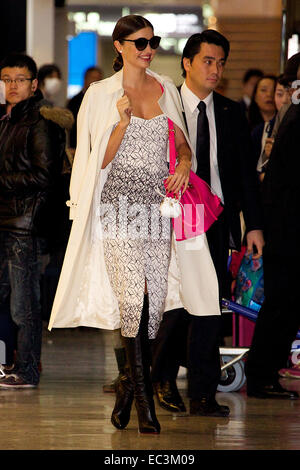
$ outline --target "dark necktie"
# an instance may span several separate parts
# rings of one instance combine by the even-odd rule
[[[196,147],[197,169],[197,175],[205,181],[210,185],[210,143],[209,126],[208,119],[206,113],[206,104],[201,100],[198,105],[199,112],[197,122],[197,140]]]

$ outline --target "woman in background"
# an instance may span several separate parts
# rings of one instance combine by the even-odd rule
[[[276,81],[276,77],[272,75],[265,75],[259,79],[254,89],[252,99],[248,111],[248,118],[251,131],[259,124],[269,122],[273,118],[276,113],[275,103],[274,98],[275,87]]]

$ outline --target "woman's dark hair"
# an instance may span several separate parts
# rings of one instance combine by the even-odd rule
[[[14,53],[9,55],[1,62],[0,66],[0,70],[1,70],[6,67],[17,67],[21,68],[26,67],[29,71],[31,74],[31,78],[34,79],[37,77],[37,67],[35,62],[31,57],[24,54],[20,54]]]
[[[129,35],[134,33],[144,28],[149,27],[153,30],[153,25],[145,18],[141,16],[137,15],[128,15],[119,19],[115,27],[113,32],[112,37],[113,42],[117,40],[122,44],[123,39],[127,38]],[[116,72],[122,69],[123,65],[123,59],[121,54],[117,50],[117,56],[114,60],[113,64],[113,68]]]
[[[45,78],[52,74],[54,72],[56,72],[58,76],[58,78],[61,78],[61,72],[58,66],[54,64],[45,64],[39,68],[37,77],[38,79],[39,85],[40,85],[44,82]]]
[[[276,85],[279,84],[286,88],[289,87],[289,83],[285,75],[283,73],[278,76],[276,81]]]
[[[260,78],[259,79],[256,84],[254,88],[251,100],[251,102],[248,109],[248,117],[250,128],[251,130],[259,124],[264,121],[263,117],[257,104],[255,99],[257,90],[259,85],[262,80],[267,79],[273,80],[274,84],[274,91],[277,80],[277,77],[273,75],[269,74],[271,75],[265,75]]]
[[[196,54],[197,55],[199,53],[202,42],[203,43],[213,44],[222,47],[224,51],[224,58],[226,62],[229,52],[230,48],[230,44],[228,40],[224,36],[218,32],[214,30],[205,30],[201,33],[194,34],[188,39],[183,51],[181,60],[182,76],[186,78],[186,74],[183,63],[183,59],[186,58],[190,59],[191,64]]]
[[[251,68],[247,70],[246,69],[246,73],[245,71],[242,81],[244,85],[245,84],[253,77],[257,77],[259,78],[263,76],[264,74],[262,70],[260,69],[255,68]]]

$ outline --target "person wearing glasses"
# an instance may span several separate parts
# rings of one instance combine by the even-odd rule
[[[21,54],[12,54],[3,60],[0,66],[1,79],[5,86],[6,104],[0,106],[0,302],[1,306],[10,300],[10,314],[17,328],[16,360],[12,368],[2,368],[2,377],[0,381],[0,389],[26,389],[38,386],[40,374],[38,365],[40,360],[42,337],[42,321],[40,301],[40,266],[39,259],[43,213],[61,169],[65,144],[65,132],[57,123],[54,116],[50,113],[46,116],[45,109],[41,107],[40,96],[35,94],[38,85],[36,64],[31,57]]]
[[[191,165],[196,163],[192,157],[184,122],[180,97],[172,81],[149,70],[161,38],[154,35],[153,26],[147,19],[137,15],[129,15],[119,19],[112,35],[116,56],[113,66],[116,73],[111,77],[91,85],[85,94],[78,116],[77,145],[71,180],[71,195],[70,206],[73,223],[65,259],[48,328],[83,325],[114,330],[120,328],[126,352],[127,362],[123,375],[117,383],[116,401],[111,418],[112,423],[118,430],[128,426],[133,400],[137,411],[139,433],[160,433],[160,425],[156,417],[150,375],[150,343],[156,336],[166,303],[179,302],[179,294],[174,285],[178,276],[173,268],[173,286],[168,284],[169,266],[176,265],[173,242],[171,251],[170,219],[161,217],[159,209],[166,179],[167,190],[176,192],[187,187]],[[207,245],[203,249],[191,252],[193,256],[202,256],[206,279],[212,274],[216,289],[212,289],[210,308],[218,310],[217,280]],[[168,149],[169,135],[168,118],[173,121],[178,162],[174,176],[169,176],[168,161]],[[185,241],[179,249],[175,244],[176,253],[185,252]],[[200,294],[195,296],[198,302]]]

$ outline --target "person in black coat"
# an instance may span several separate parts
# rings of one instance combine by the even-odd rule
[[[67,104],[67,108],[71,111],[74,117],[74,123],[70,132],[70,148],[75,152],[76,147],[77,135],[77,116],[85,93],[91,83],[101,80],[103,76],[102,70],[99,67],[93,66],[88,68],[85,72],[84,77],[84,84],[82,90],[77,94],[70,99]]]
[[[262,218],[258,182],[254,161],[251,151],[251,139],[246,118],[239,104],[215,92],[222,76],[229,50],[229,43],[225,37],[213,30],[207,30],[188,39],[182,55],[182,68],[185,81],[180,90],[188,129],[192,146],[196,152],[198,165],[197,174],[208,182],[214,191],[221,199],[224,206],[223,213],[207,232],[207,238],[219,283],[220,300],[226,291],[227,281],[227,265],[229,248],[241,249],[241,234],[240,213],[242,209],[247,229],[247,248],[250,253],[256,247],[257,257],[261,255],[264,242],[262,232]],[[184,411],[185,407],[176,387],[176,377],[181,358],[186,356],[185,343],[188,351],[188,383],[191,415],[228,416],[229,410],[216,402],[215,395],[220,377],[220,361],[219,350],[221,331],[221,315],[205,316],[205,312],[200,316],[189,315],[182,309],[165,312],[153,349],[152,378],[158,399],[161,406],[171,411]],[[203,105],[199,101],[204,102],[209,127],[208,144],[208,162],[204,162],[205,151],[200,146],[204,136],[204,131],[198,124]],[[180,345],[184,346],[180,352]]]
[[[256,85],[258,80],[264,75],[262,70],[254,68],[253,68],[246,70],[246,71],[243,76],[242,83],[242,88],[243,94],[242,98],[238,101],[245,115],[247,115],[248,109],[251,102],[251,100],[253,93],[254,88]]]
[[[17,327],[17,352],[15,365],[8,375],[0,379],[0,388],[13,389],[26,389],[36,387],[39,382],[39,374],[38,365],[41,353],[42,331],[42,324],[40,298],[40,267],[39,256],[41,252],[40,245],[42,232],[46,228],[42,226],[43,214],[55,184],[61,173],[65,143],[65,131],[54,121],[44,116],[40,102],[41,97],[35,94],[37,87],[37,67],[32,58],[22,54],[12,54],[3,60],[0,66],[1,78],[5,84],[7,104],[0,108],[0,294],[0,302],[4,304],[10,297],[10,310],[12,318]]]
[[[247,395],[259,398],[278,398],[295,399],[299,398],[297,392],[284,389],[279,382],[279,370],[287,366],[288,359],[292,343],[295,339],[300,325],[299,302],[298,296],[299,282],[298,268],[300,260],[298,245],[300,237],[300,215],[299,204],[300,196],[299,173],[300,169],[299,150],[300,111],[299,102],[299,89],[294,89],[291,99],[292,103],[286,111],[277,131],[261,188],[264,214],[264,230],[266,243],[263,251],[264,269],[264,286],[265,300],[259,312],[245,369],[247,380]],[[294,81],[300,76],[300,54],[296,54],[288,61],[284,75],[291,86]]]

